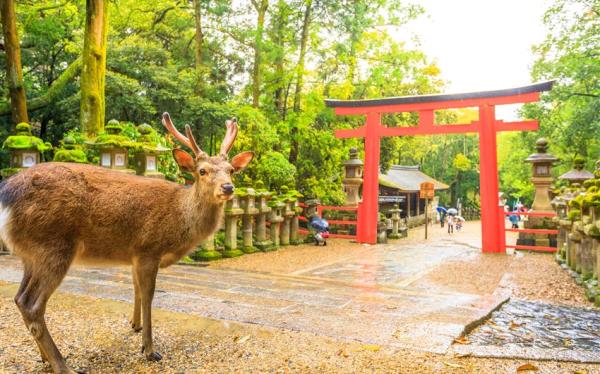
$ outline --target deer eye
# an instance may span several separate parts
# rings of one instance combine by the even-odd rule
[[[203,176],[207,174],[207,171],[204,169],[200,169],[199,172],[200,175]]]

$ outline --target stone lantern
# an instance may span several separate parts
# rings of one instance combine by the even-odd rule
[[[3,148],[8,148],[10,153],[10,161],[9,168],[2,169],[1,174],[4,179],[24,169],[29,168],[41,162],[41,157],[42,153],[52,148],[49,143],[45,143],[39,138],[32,135],[31,128],[29,124],[23,122],[16,125],[16,134],[8,137],[3,144]]]
[[[584,170],[585,160],[580,157],[576,157],[573,161],[573,168],[569,171],[565,173],[558,177],[558,179],[564,180],[568,181],[569,185],[577,184],[581,184],[585,181],[590,179],[594,177],[594,175],[588,171]]]
[[[531,180],[535,187],[535,191],[534,200],[531,209],[536,212],[554,212],[551,204],[550,195],[550,187],[553,182],[553,178],[551,172],[552,167],[559,159],[547,152],[548,144],[545,138],[541,138],[536,141],[536,152],[528,157],[525,161],[532,164],[533,172],[533,176]],[[517,242],[518,245],[531,245],[549,247],[551,243],[556,241],[556,235],[546,234],[533,234],[520,232]],[[552,221],[552,219],[547,217],[529,217],[523,226],[528,229],[556,229],[557,223]]]
[[[286,204],[278,200],[271,200],[269,203],[271,210],[269,218],[270,224],[270,238],[273,243],[273,247],[276,248],[280,246],[280,240],[281,224],[284,220],[284,211]]]
[[[224,243],[225,249],[223,252],[223,257],[235,257],[243,255],[245,253],[237,248],[237,225],[239,218],[245,211],[239,207],[239,197],[235,194],[232,199],[228,200],[225,205],[225,236]]]
[[[158,135],[157,135],[156,130],[147,124],[143,124],[137,127],[140,134],[138,147],[136,149],[134,157],[135,159],[135,166],[137,174],[149,177],[164,179],[165,175],[158,171],[158,167],[159,155],[169,151],[171,151],[157,142]]]
[[[393,209],[388,210],[388,213],[391,213],[392,229],[391,235],[387,236],[391,239],[398,239],[401,237],[400,232],[400,226],[401,218],[400,213],[403,211],[400,209],[398,204],[394,204]]]
[[[134,170],[128,168],[129,162],[128,150],[136,144],[130,138],[122,134],[123,127],[118,121],[113,119],[108,122],[105,128],[105,132],[101,133],[94,141],[87,143],[99,150],[99,165],[111,169],[129,174],[135,174]]]
[[[260,210],[255,205],[256,191],[251,188],[241,189],[235,191],[240,197],[240,206],[243,211],[242,222],[243,244],[242,251],[245,253],[252,253],[257,252],[257,248],[253,246],[253,225],[254,217],[260,213]]]
[[[61,141],[62,147],[55,152],[53,160],[59,162],[87,163],[87,157],[85,153],[72,137],[67,136]]]
[[[346,194],[346,199],[345,206],[357,206],[360,201],[360,196],[359,192],[363,179],[363,162],[358,157],[358,152],[356,148],[351,148],[349,154],[350,159],[344,162],[344,170],[343,189]]]
[[[532,164],[533,172],[533,176],[531,180],[535,187],[534,201],[532,207],[534,211],[552,212],[549,192],[553,179],[551,172],[552,166],[559,160],[554,156],[547,153],[548,143],[545,138],[539,138],[536,143],[536,148],[537,152],[529,156],[525,161]]]
[[[267,251],[272,248],[273,242],[267,238],[266,231],[266,225],[267,215],[269,215],[272,209],[267,203],[270,198],[271,193],[263,188],[263,184],[261,180],[256,183],[257,191],[255,199],[255,204],[259,212],[256,216],[256,241],[253,245],[263,251]]]

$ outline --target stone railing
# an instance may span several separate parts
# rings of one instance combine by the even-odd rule
[[[301,210],[298,206],[298,198],[297,193],[285,191],[279,195],[260,189],[242,188],[237,190],[233,198],[227,202],[224,208],[224,220],[221,230],[203,242],[197,251],[190,256],[193,260],[206,261],[239,256],[260,251],[271,251],[283,246],[300,244],[299,227],[298,218]]]
[[[600,185],[600,177],[588,185],[592,187],[598,183],[598,187],[585,189],[577,187],[567,189],[560,195],[554,199],[553,203],[558,213],[558,219],[559,233],[557,237],[557,260],[566,271],[575,279],[576,283],[584,287],[589,300],[600,306],[600,288],[598,284],[600,273],[600,204],[598,192]]]

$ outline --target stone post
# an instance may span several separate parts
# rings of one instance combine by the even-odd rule
[[[254,217],[258,215],[260,211],[255,205],[255,200],[256,194],[255,190],[251,188],[246,189],[241,191],[240,198],[241,207],[244,211],[242,218],[243,242],[243,246],[242,251],[245,253],[253,253],[259,250],[253,246],[253,225]]]
[[[266,231],[266,224],[267,216],[271,213],[272,208],[267,205],[267,202],[270,197],[270,192],[266,191],[259,191],[256,196],[256,204],[258,208],[259,212],[256,217],[256,242],[253,244],[262,251],[267,251],[272,249],[273,242],[267,238]]]
[[[226,202],[225,207],[225,237],[224,244],[225,248],[223,252],[223,257],[236,257],[244,254],[241,250],[237,249],[237,225],[239,218],[244,212],[239,206],[239,199],[236,194],[232,199]]]
[[[298,200],[296,199],[293,203],[292,207],[293,209],[294,214],[291,220],[291,225],[290,240],[291,244],[296,245],[300,244],[301,242],[299,238],[299,217],[302,211],[302,208],[298,206]]]
[[[377,232],[378,230],[377,237],[377,243],[381,243],[382,244],[387,243],[387,226],[385,218],[381,218],[378,223],[377,226]]]
[[[286,246],[290,244],[290,236],[291,222],[293,215],[294,217],[295,212],[293,208],[293,200],[289,198],[286,198],[283,203],[284,203],[283,216],[283,222],[281,223],[280,240],[280,246]]]
[[[219,259],[223,257],[221,253],[215,250],[215,236],[216,235],[212,234],[200,244],[200,251],[196,252],[195,259],[201,261],[211,261]]]
[[[280,244],[280,233],[281,223],[284,221],[283,212],[285,205],[284,203],[276,200],[270,202],[271,207],[272,209],[270,213],[269,219],[270,223],[270,237],[273,244],[273,249],[279,248]]]

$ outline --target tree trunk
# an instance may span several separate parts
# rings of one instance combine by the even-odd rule
[[[254,48],[255,52],[254,57],[254,62],[252,76],[252,95],[253,107],[258,108],[259,106],[260,93],[261,75],[261,66],[262,42],[266,12],[268,8],[268,0],[251,0],[257,12],[257,25]]]
[[[0,0],[0,9],[4,40],[4,48],[6,52],[6,71],[10,97],[11,112],[13,121],[17,124],[21,122],[29,122],[27,110],[27,105],[23,80],[20,46],[17,31],[15,5],[14,0]]]
[[[287,23],[286,5],[284,0],[279,0],[273,40],[277,50],[274,58],[275,72],[276,79],[275,80],[274,100],[275,108],[281,120],[283,118],[284,104],[284,89],[285,85],[284,74],[284,53],[285,49],[284,40],[284,32],[286,21]]]
[[[195,17],[195,64],[196,72],[198,77],[197,88],[199,94],[201,92],[201,88],[203,84],[202,78],[203,68],[202,58],[203,38],[204,37],[202,27],[201,0],[193,0],[194,13]]]
[[[306,52],[309,33],[310,20],[312,9],[312,0],[306,0],[306,6],[304,15],[303,22],[300,45],[300,49],[298,65],[297,71],[296,82],[294,97],[294,112],[298,112],[300,109],[300,99],[301,93],[303,86],[303,79],[305,64],[305,58]]]
[[[108,3],[104,0],[86,0],[86,17],[84,39],[83,62],[81,77],[81,93],[80,118],[82,130],[88,137],[94,137],[103,130],[104,126],[105,106],[105,98],[106,46],[107,39],[108,17]]]
[[[312,8],[312,0],[306,0],[306,5],[303,22],[300,45],[300,50],[297,70],[293,109],[296,113],[300,111],[300,106],[301,94],[303,86],[303,79],[305,63],[305,58],[309,32],[310,20]],[[291,139],[289,159],[289,162],[294,165],[296,164],[299,152],[298,130],[297,123],[293,123],[290,131]]]

